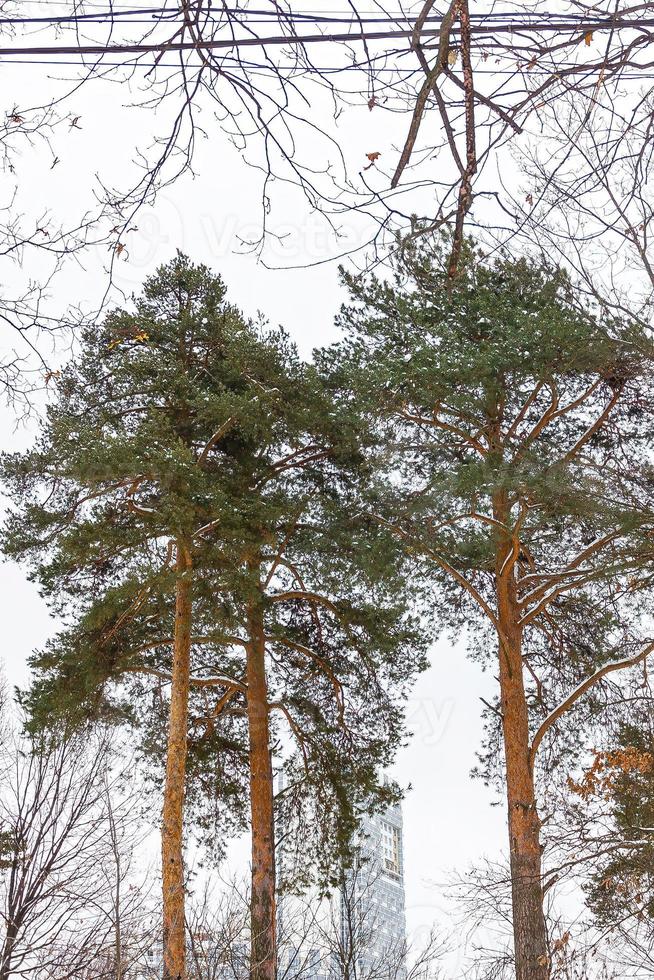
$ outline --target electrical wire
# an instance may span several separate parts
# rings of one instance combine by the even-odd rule
[[[296,45],[301,46],[307,44],[404,39],[413,36],[410,30],[396,31],[327,33],[286,35],[262,37],[256,36],[195,41],[137,43],[57,45],[0,48],[0,57],[64,55],[96,55],[152,53],[170,51],[213,50],[254,47]],[[654,27],[654,19],[645,19],[617,22],[612,17],[594,21],[590,20],[574,25],[555,23],[540,24],[536,29],[532,24],[531,30],[580,33],[582,38],[588,32],[629,28],[642,30]],[[503,33],[515,33],[525,28],[521,25],[512,23],[496,25],[471,24],[471,34],[493,35]],[[436,36],[441,32],[436,29],[423,29],[422,37]],[[451,32],[456,35],[459,29],[455,26]]]
[[[0,17],[0,24],[24,25],[103,20],[114,21],[123,17],[163,14],[167,17],[181,13],[180,8],[167,6],[140,8],[125,8],[111,6],[95,13],[57,15],[34,17]],[[536,11],[491,11],[483,13],[470,12],[470,20],[478,23],[506,20],[510,18],[508,29],[527,26],[538,27],[532,19],[550,16],[557,18],[557,23],[572,27],[587,23],[591,19],[585,14]],[[293,11],[283,16],[284,22],[313,23],[371,23],[412,23],[408,17],[390,14],[384,17],[346,12],[341,16],[340,12],[304,11]],[[259,9],[243,9],[226,7],[219,10],[223,16],[235,18],[235,23],[251,24],[282,20],[278,11]],[[639,23],[637,19],[633,21],[626,21],[623,14],[602,16],[598,21],[607,26],[620,26]],[[425,19],[425,23],[441,23],[442,16],[432,14]]]
[[[124,68],[131,71],[137,68],[148,71],[153,69],[166,68],[179,71],[180,66],[178,62],[146,62],[139,60],[132,62],[102,62],[99,68]],[[0,63],[0,68],[9,68],[15,66],[80,67],[80,61],[40,60],[13,60]],[[278,66],[274,67],[252,64],[246,66],[253,74],[266,73],[275,76],[279,71],[293,72],[299,75],[310,71],[293,66]],[[380,68],[374,70],[375,77],[383,73],[389,73],[398,77],[398,81],[405,81],[416,75],[421,75],[421,68],[409,69]],[[339,74],[343,72],[354,71],[364,74],[369,74],[369,66],[364,65],[321,66],[320,71],[326,74]],[[476,68],[474,76],[515,77],[519,74],[519,69],[486,69]],[[654,80],[654,74],[637,72],[620,74],[621,80]],[[529,72],[530,77],[549,77],[555,72],[545,69],[531,68]],[[585,70],[583,65],[578,65],[579,71]]]

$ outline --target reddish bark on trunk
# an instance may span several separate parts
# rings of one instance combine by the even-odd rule
[[[273,776],[270,746],[269,713],[265,660],[265,640],[261,604],[253,604],[249,614],[249,642],[247,650],[247,704],[249,732],[252,870],[251,893],[251,951],[250,980],[275,980],[277,972],[276,933],[276,881],[273,800]]]
[[[499,545],[496,557],[496,574],[501,702],[506,774],[516,980],[548,980],[550,975],[547,932],[543,904],[540,822],[537,809],[530,745],[528,706],[525,694],[522,655],[522,634],[513,567],[510,557],[515,543],[505,538]],[[504,500],[496,501],[495,518],[508,527],[508,511]]]
[[[177,568],[175,622],[165,784],[162,819],[163,961],[163,980],[185,980],[185,889],[183,855],[183,828],[188,719],[192,614],[191,558],[184,543],[177,542]]]

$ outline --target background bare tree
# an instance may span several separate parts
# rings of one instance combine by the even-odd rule
[[[110,782],[110,745],[103,737],[85,738],[84,743],[79,739],[51,743],[20,740],[7,750],[13,752],[3,773],[0,800],[1,866],[0,889],[0,977],[87,977],[94,964],[107,960],[112,964],[107,974],[115,978],[124,975],[130,960],[127,951],[131,940],[142,934],[141,922],[147,910],[147,893],[137,886],[137,877],[132,866],[134,848],[139,840],[132,799],[124,798],[121,804],[111,799],[117,788]]]
[[[361,247],[382,259],[396,232],[414,234],[449,224],[454,231],[451,272],[456,270],[465,221],[496,230],[503,240],[548,219],[552,188],[561,200],[572,191],[582,212],[593,209],[599,187],[593,171],[592,144],[601,152],[600,180],[622,162],[624,137],[636,142],[629,153],[637,166],[646,161],[651,143],[644,93],[633,116],[626,106],[648,81],[652,4],[574,3],[562,12],[543,2],[497,7],[489,2],[470,11],[468,0],[453,0],[439,11],[432,0],[375,2],[370,6],[351,0],[333,12],[309,9],[289,0],[248,1],[236,7],[185,0],[145,10],[125,6],[87,9],[72,2],[60,12],[30,15],[15,1],[4,6],[7,39],[1,56],[45,65],[73,65],[74,80],[62,83],[39,110],[11,106],[7,116],[8,136],[41,142],[57,162],[57,141],[82,127],[69,99],[84,87],[118,80],[156,125],[150,145],[132,148],[138,172],[130,186],[116,187],[109,176],[98,178],[96,207],[65,240],[65,251],[82,246],[85,234],[108,235],[110,263],[128,254],[138,211],[163,188],[194,168],[199,138],[219,136],[216,149],[230,142],[261,175],[261,233],[242,245],[260,250],[275,230],[269,215],[280,190],[300,193],[338,237],[344,217],[358,213],[372,220],[370,235]],[[536,146],[543,180],[516,197],[514,180],[501,181],[509,147],[526,154]],[[362,111],[379,117],[379,146],[359,147],[344,142],[342,119]],[[54,250],[64,239],[46,223],[37,227],[45,248]],[[33,239],[9,220],[5,237],[12,248]],[[624,232],[619,204],[614,204],[610,227]],[[380,151],[389,133],[398,149]],[[577,118],[560,109],[574,105]]]
[[[378,939],[386,932],[380,898],[383,885],[381,872],[367,861],[361,860],[352,870],[344,872],[340,886],[330,895],[322,897],[315,891],[296,896],[290,894],[280,899],[280,980],[312,980],[323,976],[332,980],[437,980],[442,976],[441,967],[447,948],[447,940],[434,930],[421,942],[410,943],[406,937],[392,938],[384,945]]]

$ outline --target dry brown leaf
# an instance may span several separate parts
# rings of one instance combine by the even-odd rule
[[[366,154],[366,156],[369,161],[368,165],[363,168],[364,172],[374,166],[376,162],[382,154],[378,151],[374,151]]]

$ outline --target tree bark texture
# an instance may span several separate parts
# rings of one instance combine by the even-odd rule
[[[185,947],[185,890],[183,848],[185,777],[187,751],[192,615],[192,576],[190,555],[185,543],[177,542],[177,572],[173,656],[165,781],[162,817],[163,955],[163,980],[186,980]]]
[[[496,577],[499,644],[499,671],[503,734],[505,756],[516,980],[548,980],[550,975],[548,942],[543,900],[540,829],[531,756],[528,708],[525,692],[522,656],[522,632],[513,565],[510,559],[514,545],[513,541],[502,536],[496,552]],[[509,516],[507,502],[501,493],[496,499],[495,518],[508,528]]]
[[[251,857],[252,869],[251,892],[251,951],[250,980],[275,980],[277,973],[276,927],[276,880],[273,799],[273,775],[270,742],[269,711],[265,659],[265,637],[261,602],[255,602],[250,607],[248,619],[249,641],[247,651],[247,694],[249,737],[251,820]]]

